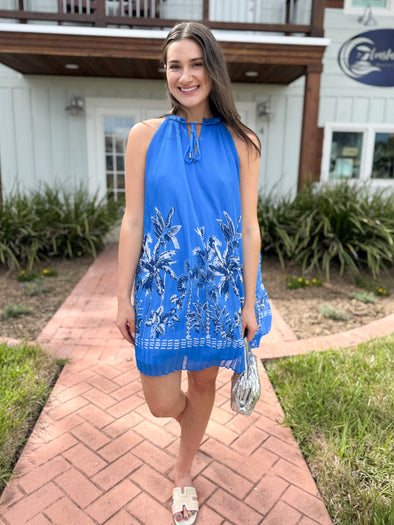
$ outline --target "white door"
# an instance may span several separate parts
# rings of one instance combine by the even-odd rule
[[[125,188],[125,153],[128,135],[131,128],[137,122],[162,115],[166,111],[167,101],[153,100],[119,100],[87,98],[86,105],[88,160],[88,187],[91,194],[98,192],[99,198],[108,194],[116,200],[123,200]]]

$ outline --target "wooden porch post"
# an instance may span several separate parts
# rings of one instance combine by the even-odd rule
[[[319,167],[317,165],[317,160],[319,157],[318,145],[319,145],[318,116],[319,106],[320,80],[322,69],[322,65],[309,65],[306,72],[304,96],[303,117],[301,141],[298,180],[298,192],[304,184],[317,180]]]

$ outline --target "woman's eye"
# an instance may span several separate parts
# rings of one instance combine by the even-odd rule
[[[177,65],[172,65],[168,67],[170,68],[169,69],[175,70],[173,69],[177,69],[180,67]]]
[[[203,67],[204,64],[202,62],[200,63],[195,63],[194,66],[197,67]]]

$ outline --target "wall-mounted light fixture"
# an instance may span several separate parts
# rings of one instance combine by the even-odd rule
[[[366,26],[374,26],[378,25],[377,21],[373,15],[372,10],[370,4],[367,4],[362,15],[357,18],[357,21],[362,24]]]
[[[258,71],[250,70],[244,73],[246,77],[251,78],[255,78],[259,76],[259,75]]]
[[[73,95],[71,98],[70,105],[66,106],[65,111],[74,116],[77,115],[81,114],[84,110],[84,102],[82,98],[78,96]]]
[[[271,110],[270,101],[265,101],[257,104],[257,116],[258,118],[269,117],[271,116]]]

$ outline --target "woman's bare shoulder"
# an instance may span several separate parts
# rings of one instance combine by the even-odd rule
[[[228,125],[227,128],[232,137],[240,159],[240,161],[245,160],[249,158],[251,154],[253,155],[254,153],[243,139],[237,135],[233,129]],[[258,145],[258,140],[256,135],[253,131],[249,130],[245,130],[246,134],[251,141]]]
[[[164,120],[164,118],[160,118],[150,119],[136,123],[130,130],[129,139],[140,144],[149,144],[159,127]]]

